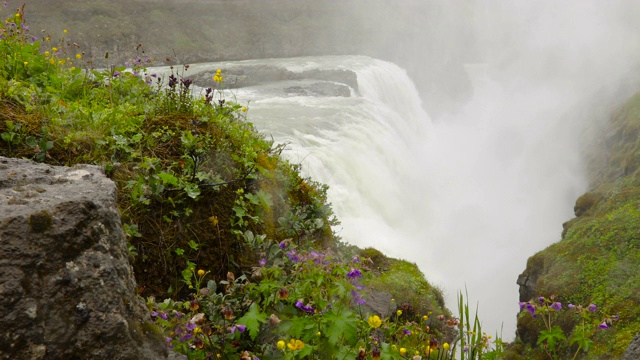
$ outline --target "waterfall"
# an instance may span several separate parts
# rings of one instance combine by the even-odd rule
[[[456,309],[457,292],[468,290],[471,306],[478,304],[484,331],[494,335],[504,325],[504,338],[510,340],[514,332],[518,298],[517,276],[524,268],[528,257],[560,238],[561,224],[572,217],[573,202],[585,188],[575,144],[575,131],[566,111],[576,103],[565,95],[572,93],[571,87],[537,85],[518,91],[491,78],[482,64],[467,66],[475,89],[473,99],[459,112],[436,122],[432,121],[422,108],[418,92],[404,70],[391,63],[360,56],[336,56],[243,61],[233,63],[192,65],[191,70],[267,64],[298,73],[311,69],[343,69],[357,73],[358,89],[351,89],[351,96],[308,95],[317,83],[330,81],[313,79],[283,80],[230,91],[237,101],[249,107],[248,117],[265,136],[272,136],[277,143],[287,144],[283,155],[292,162],[302,164],[303,174],[330,186],[328,197],[341,224],[335,230],[346,242],[362,247],[373,247],[390,256],[416,263],[429,281],[443,290],[449,309]]]

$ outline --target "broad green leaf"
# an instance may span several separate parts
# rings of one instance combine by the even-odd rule
[[[265,323],[267,318],[267,314],[260,311],[258,305],[254,302],[250,307],[248,312],[243,315],[239,320],[238,318],[238,323],[246,326],[249,331],[249,334],[252,340],[255,340],[258,334],[260,327],[260,323]]]
[[[326,332],[329,342],[333,345],[337,345],[343,336],[348,343],[352,343],[357,337],[357,324],[358,320],[352,311],[346,309],[337,314],[332,309],[332,311],[324,315],[324,319],[326,323],[330,324]]]

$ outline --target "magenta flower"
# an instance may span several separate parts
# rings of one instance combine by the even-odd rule
[[[604,330],[609,329],[609,327],[606,322],[607,321],[603,321],[599,326],[599,328]]]
[[[263,259],[260,259],[259,263],[260,267],[264,267],[266,264],[267,260],[265,258],[261,258]]]
[[[351,270],[347,273],[347,277],[352,280],[358,278],[358,277],[362,277],[362,273],[359,269],[355,268],[351,268]]]
[[[535,316],[535,306],[533,304],[529,303],[527,303],[526,306],[525,305],[527,311],[533,316]]]

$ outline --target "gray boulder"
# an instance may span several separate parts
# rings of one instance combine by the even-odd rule
[[[0,359],[161,359],[167,357],[167,349],[161,336],[154,328],[143,301],[136,294],[136,285],[128,259],[125,239],[116,205],[116,186],[95,166],[79,165],[72,168],[50,166],[29,161],[0,157],[0,330]]]
[[[634,338],[629,346],[626,351],[620,359],[621,360],[635,360],[640,359],[640,334]]]

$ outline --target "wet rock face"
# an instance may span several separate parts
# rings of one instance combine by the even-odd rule
[[[640,359],[640,334],[634,338],[629,346],[626,351],[620,359],[623,360],[635,360]]]
[[[0,330],[0,359],[159,359],[167,357],[167,350],[160,335],[154,331],[144,304],[135,292],[136,286],[128,260],[125,240],[116,206],[116,186],[97,167],[80,165],[72,168],[50,166],[29,161],[0,157]]]

